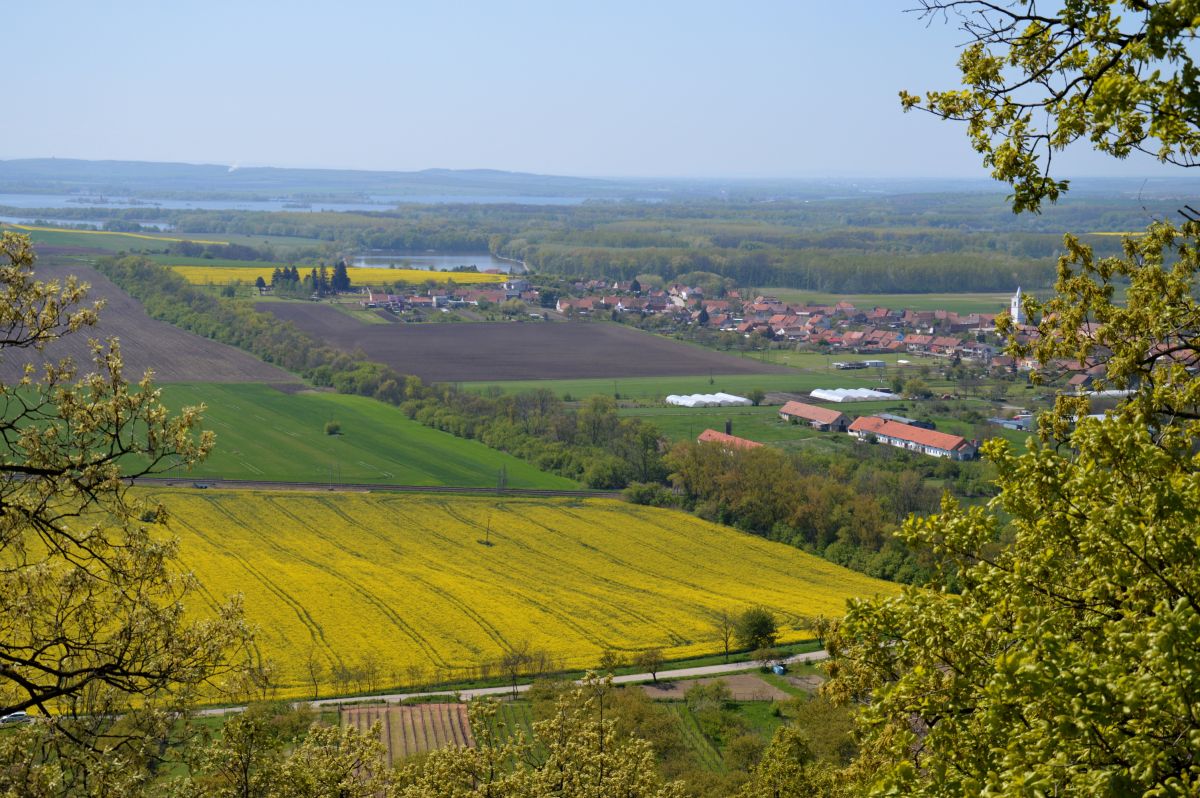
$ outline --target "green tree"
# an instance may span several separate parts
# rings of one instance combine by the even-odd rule
[[[760,388],[755,388],[747,393],[747,398],[750,399],[754,406],[758,406],[766,398],[766,394],[764,390]]]
[[[172,418],[162,406],[148,375],[133,385],[125,379],[117,342],[93,343],[93,364],[86,375],[59,357],[54,342],[96,322],[96,307],[79,307],[86,288],[71,277],[62,285],[37,282],[33,272],[34,256],[28,238],[7,233],[0,237],[1,351],[43,348],[47,366],[28,370],[20,385],[0,385],[0,714],[25,711],[54,717],[0,743],[0,793],[31,794],[19,781],[46,782],[65,795],[100,788],[100,794],[122,795],[161,754],[158,743],[172,735],[171,718],[237,668],[237,654],[246,637],[237,603],[222,606],[214,618],[203,618],[194,582],[175,564],[175,547],[164,527],[166,509],[129,491],[128,479],[199,461],[212,446],[212,434],[197,432],[200,408],[188,408]]]
[[[634,665],[645,672],[650,673],[654,682],[657,683],[657,673],[662,667],[664,663],[664,656],[661,648],[650,648],[639,651],[634,660]]]
[[[902,394],[907,398],[920,399],[928,398],[934,394],[925,381],[918,377],[912,377],[904,381]]]
[[[623,655],[618,651],[611,649],[605,649],[601,654],[598,665],[601,674],[611,674],[625,665],[625,660]]]
[[[184,798],[364,798],[382,794],[390,783],[378,724],[362,732],[351,726],[327,726],[312,722],[312,712],[305,707],[294,709],[286,703],[255,704],[226,718],[219,737],[201,749],[191,768],[191,776],[172,784],[172,795]]]
[[[734,614],[726,609],[713,611],[710,617],[710,622],[717,641],[721,646],[725,662],[729,662],[729,657],[736,634],[738,620]]]
[[[1189,222],[1182,233],[1157,224],[1145,238],[1126,243],[1127,256],[1094,262],[1089,249],[1073,241],[1060,267],[1058,295],[1044,306],[1035,353],[1046,362],[1064,357],[1107,363],[1106,384],[1135,391],[1130,399],[1102,419],[1086,418],[1086,397],[1062,396],[1040,420],[1039,440],[1021,456],[1000,438],[986,443],[985,454],[997,469],[1000,495],[986,507],[965,508],[946,497],[939,516],[908,521],[901,534],[910,543],[931,547],[962,591],[907,591],[897,599],[855,603],[828,644],[836,659],[830,689],[840,699],[872,698],[863,710],[864,756],[861,765],[880,786],[907,794],[1022,794],[1033,785],[1043,794],[1169,794],[1175,785],[1196,783],[1200,770],[1191,741],[1200,736],[1200,681],[1174,675],[1200,671],[1200,544],[1194,529],[1200,514],[1200,470],[1192,452],[1200,429],[1200,383],[1187,368],[1200,359],[1200,306],[1191,295],[1200,261],[1196,240],[1200,226]],[[1125,306],[1112,304],[1116,281],[1130,281]],[[1164,252],[1175,262],[1164,268]]]
[[[791,726],[783,726],[778,729],[758,763],[751,769],[751,778],[738,794],[740,798],[807,798],[814,796],[833,798],[846,794],[845,786],[832,767],[815,759],[807,738],[801,730]]]
[[[1086,366],[1105,365],[1104,387],[1127,390],[1130,396],[1102,417],[1089,417],[1088,397],[1062,396],[1039,420],[1038,435],[1023,455],[999,438],[986,443],[983,453],[996,469],[999,495],[985,506],[965,507],[945,497],[938,516],[907,521],[900,537],[930,550],[943,571],[931,590],[906,590],[899,598],[853,602],[843,622],[830,636],[832,698],[860,704],[861,755],[848,775],[873,794],[936,795],[1194,795],[1200,779],[1195,740],[1200,739],[1200,646],[1200,537],[1200,464],[1193,453],[1200,431],[1200,382],[1192,373],[1200,358],[1200,308],[1195,299],[1200,225],[1190,221],[1179,230],[1158,222],[1143,237],[1125,241],[1123,256],[1096,260],[1090,249],[1068,235],[1052,300],[1028,305],[1039,331],[1030,344],[1010,343],[1009,354]],[[1054,14],[1032,4],[930,3],[927,8],[960,11],[975,42],[960,58],[965,88],[927,95],[927,106],[946,117],[970,119],[970,136],[998,177],[1014,184],[1014,209],[1034,209],[1067,188],[1049,174],[1049,155],[1079,137],[1118,157],[1143,149],[1166,161],[1190,165],[1200,142],[1196,71],[1188,51],[1199,20],[1195,3],[1073,1]],[[1117,284],[1128,285],[1121,305],[1115,302]],[[1011,332],[1011,319],[1000,317],[1000,332]]]
[[[778,635],[778,625],[774,615],[768,608],[757,606],[746,610],[738,616],[735,636],[740,649],[767,649],[774,646]]]
[[[901,91],[903,108],[922,108],[946,119],[967,122],[970,140],[996,178],[1014,185],[1013,210],[1038,210],[1044,200],[1055,201],[1069,184],[1050,175],[1053,154],[1084,138],[1099,150],[1123,158],[1137,150],[1169,163],[1195,167],[1200,157],[1200,81],[1191,46],[1200,25],[1195,3],[1158,0],[1064,0],[1054,5],[1019,2],[1004,4],[972,0],[921,0],[926,19],[946,17],[957,19],[969,42],[958,58],[962,87],[927,93],[924,98]]]
[[[340,260],[335,264],[331,281],[331,287],[336,292],[345,292],[350,290],[352,286],[351,279],[348,272],[347,266],[344,260]]]

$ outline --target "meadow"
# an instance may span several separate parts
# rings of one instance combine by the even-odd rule
[[[557,395],[579,399],[594,395],[603,395],[654,403],[662,402],[668,394],[684,394],[725,392],[743,396],[756,388],[769,392],[806,393],[817,388],[881,387],[879,378],[872,370],[840,371],[835,370],[803,371],[798,369],[791,373],[759,374],[755,375],[708,373],[686,376],[636,377],[486,381],[462,382],[461,387],[471,390],[498,390],[507,393],[546,389]],[[748,356],[745,361],[754,362]]]
[[[762,605],[778,614],[782,643],[808,637],[804,616],[841,614],[848,598],[896,592],[899,587],[854,573],[814,556],[679,512],[605,500],[510,499],[343,493],[145,489],[143,495],[166,506],[171,518],[160,532],[178,536],[182,565],[200,579],[207,602],[240,592],[250,621],[258,628],[256,651],[274,665],[281,696],[312,695],[306,665],[311,655],[331,673],[374,657],[382,665],[379,688],[466,676],[524,644],[547,653],[556,665],[572,668],[594,667],[605,648],[630,653],[646,647],[661,647],[669,659],[719,651],[710,613]]]
[[[443,272],[414,269],[358,267],[347,270],[354,286],[402,283],[417,285],[432,281],[439,283],[453,282],[460,285],[501,284],[507,279],[507,275],[466,272]],[[190,283],[201,285],[253,284],[260,275],[268,284],[277,265],[191,265],[167,264]],[[311,271],[310,267],[298,267],[302,276]]]
[[[850,302],[860,309],[871,309],[877,307],[886,307],[892,309],[931,310],[947,310],[962,314],[977,313],[997,314],[1008,308],[1012,293],[995,292],[957,293],[865,293],[841,294],[782,287],[754,288],[754,295],[770,295],[788,303],[835,304],[843,301]]]
[[[459,438],[408,419],[399,409],[370,398],[313,391],[288,394],[262,384],[179,383],[162,386],[164,404],[173,409],[205,404],[204,427],[217,433],[217,445],[210,457],[187,474],[196,478],[392,484],[431,486],[495,487],[502,468],[510,488],[578,488],[573,481],[543,472],[526,462],[472,440]],[[325,425],[332,420],[340,425],[340,435],[326,435]]]

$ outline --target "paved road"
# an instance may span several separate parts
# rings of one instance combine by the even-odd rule
[[[457,695],[461,701],[479,697],[511,695],[514,690],[510,685],[499,687],[477,688],[456,691],[448,690],[322,699],[306,703],[317,709],[327,708],[331,709],[348,704],[361,704],[367,702],[381,702],[394,703],[409,699],[437,695],[452,696]],[[740,672],[756,669],[759,664],[755,661],[749,661],[678,669],[658,672],[658,676],[671,679],[709,676]],[[824,660],[829,656],[823,649],[814,652],[798,653],[783,661],[790,664]],[[618,684],[647,682],[652,680],[651,673],[637,673],[613,677],[613,682]],[[242,711],[246,707],[239,706],[216,709],[202,710],[200,715],[216,715]],[[528,691],[530,684],[520,684],[515,688],[518,693]]]

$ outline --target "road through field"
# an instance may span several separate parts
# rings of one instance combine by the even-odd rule
[[[456,696],[461,702],[482,697],[511,695],[515,689],[511,686],[420,692],[396,693],[368,696],[356,696],[294,702],[298,705],[308,705],[318,709],[325,708],[333,709],[346,705],[360,704],[365,701],[391,703],[437,696]],[[757,660],[660,671],[656,675],[664,679],[704,677],[748,671],[759,667]],[[782,661],[787,664],[795,664],[822,661],[830,655],[824,650],[794,654]],[[653,680],[655,675],[645,672],[613,676],[613,684],[634,684]],[[244,706],[202,710],[200,715],[219,715],[227,713],[244,711]],[[516,693],[526,692],[531,684],[517,684]]]

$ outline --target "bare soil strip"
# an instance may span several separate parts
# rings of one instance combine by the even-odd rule
[[[136,381],[146,370],[153,370],[157,382],[183,382],[190,381],[225,382],[300,383],[297,377],[236,348],[210,340],[149,317],[139,303],[97,271],[82,264],[60,265],[39,262],[35,268],[35,277],[41,281],[61,280],[73,274],[91,286],[86,303],[101,299],[105,302],[98,325],[81,330],[49,345],[43,351],[7,349],[0,365],[0,381],[11,384],[20,379],[26,363],[56,362],[63,357],[71,357],[83,373],[94,369],[88,339],[119,338],[127,377]]]

